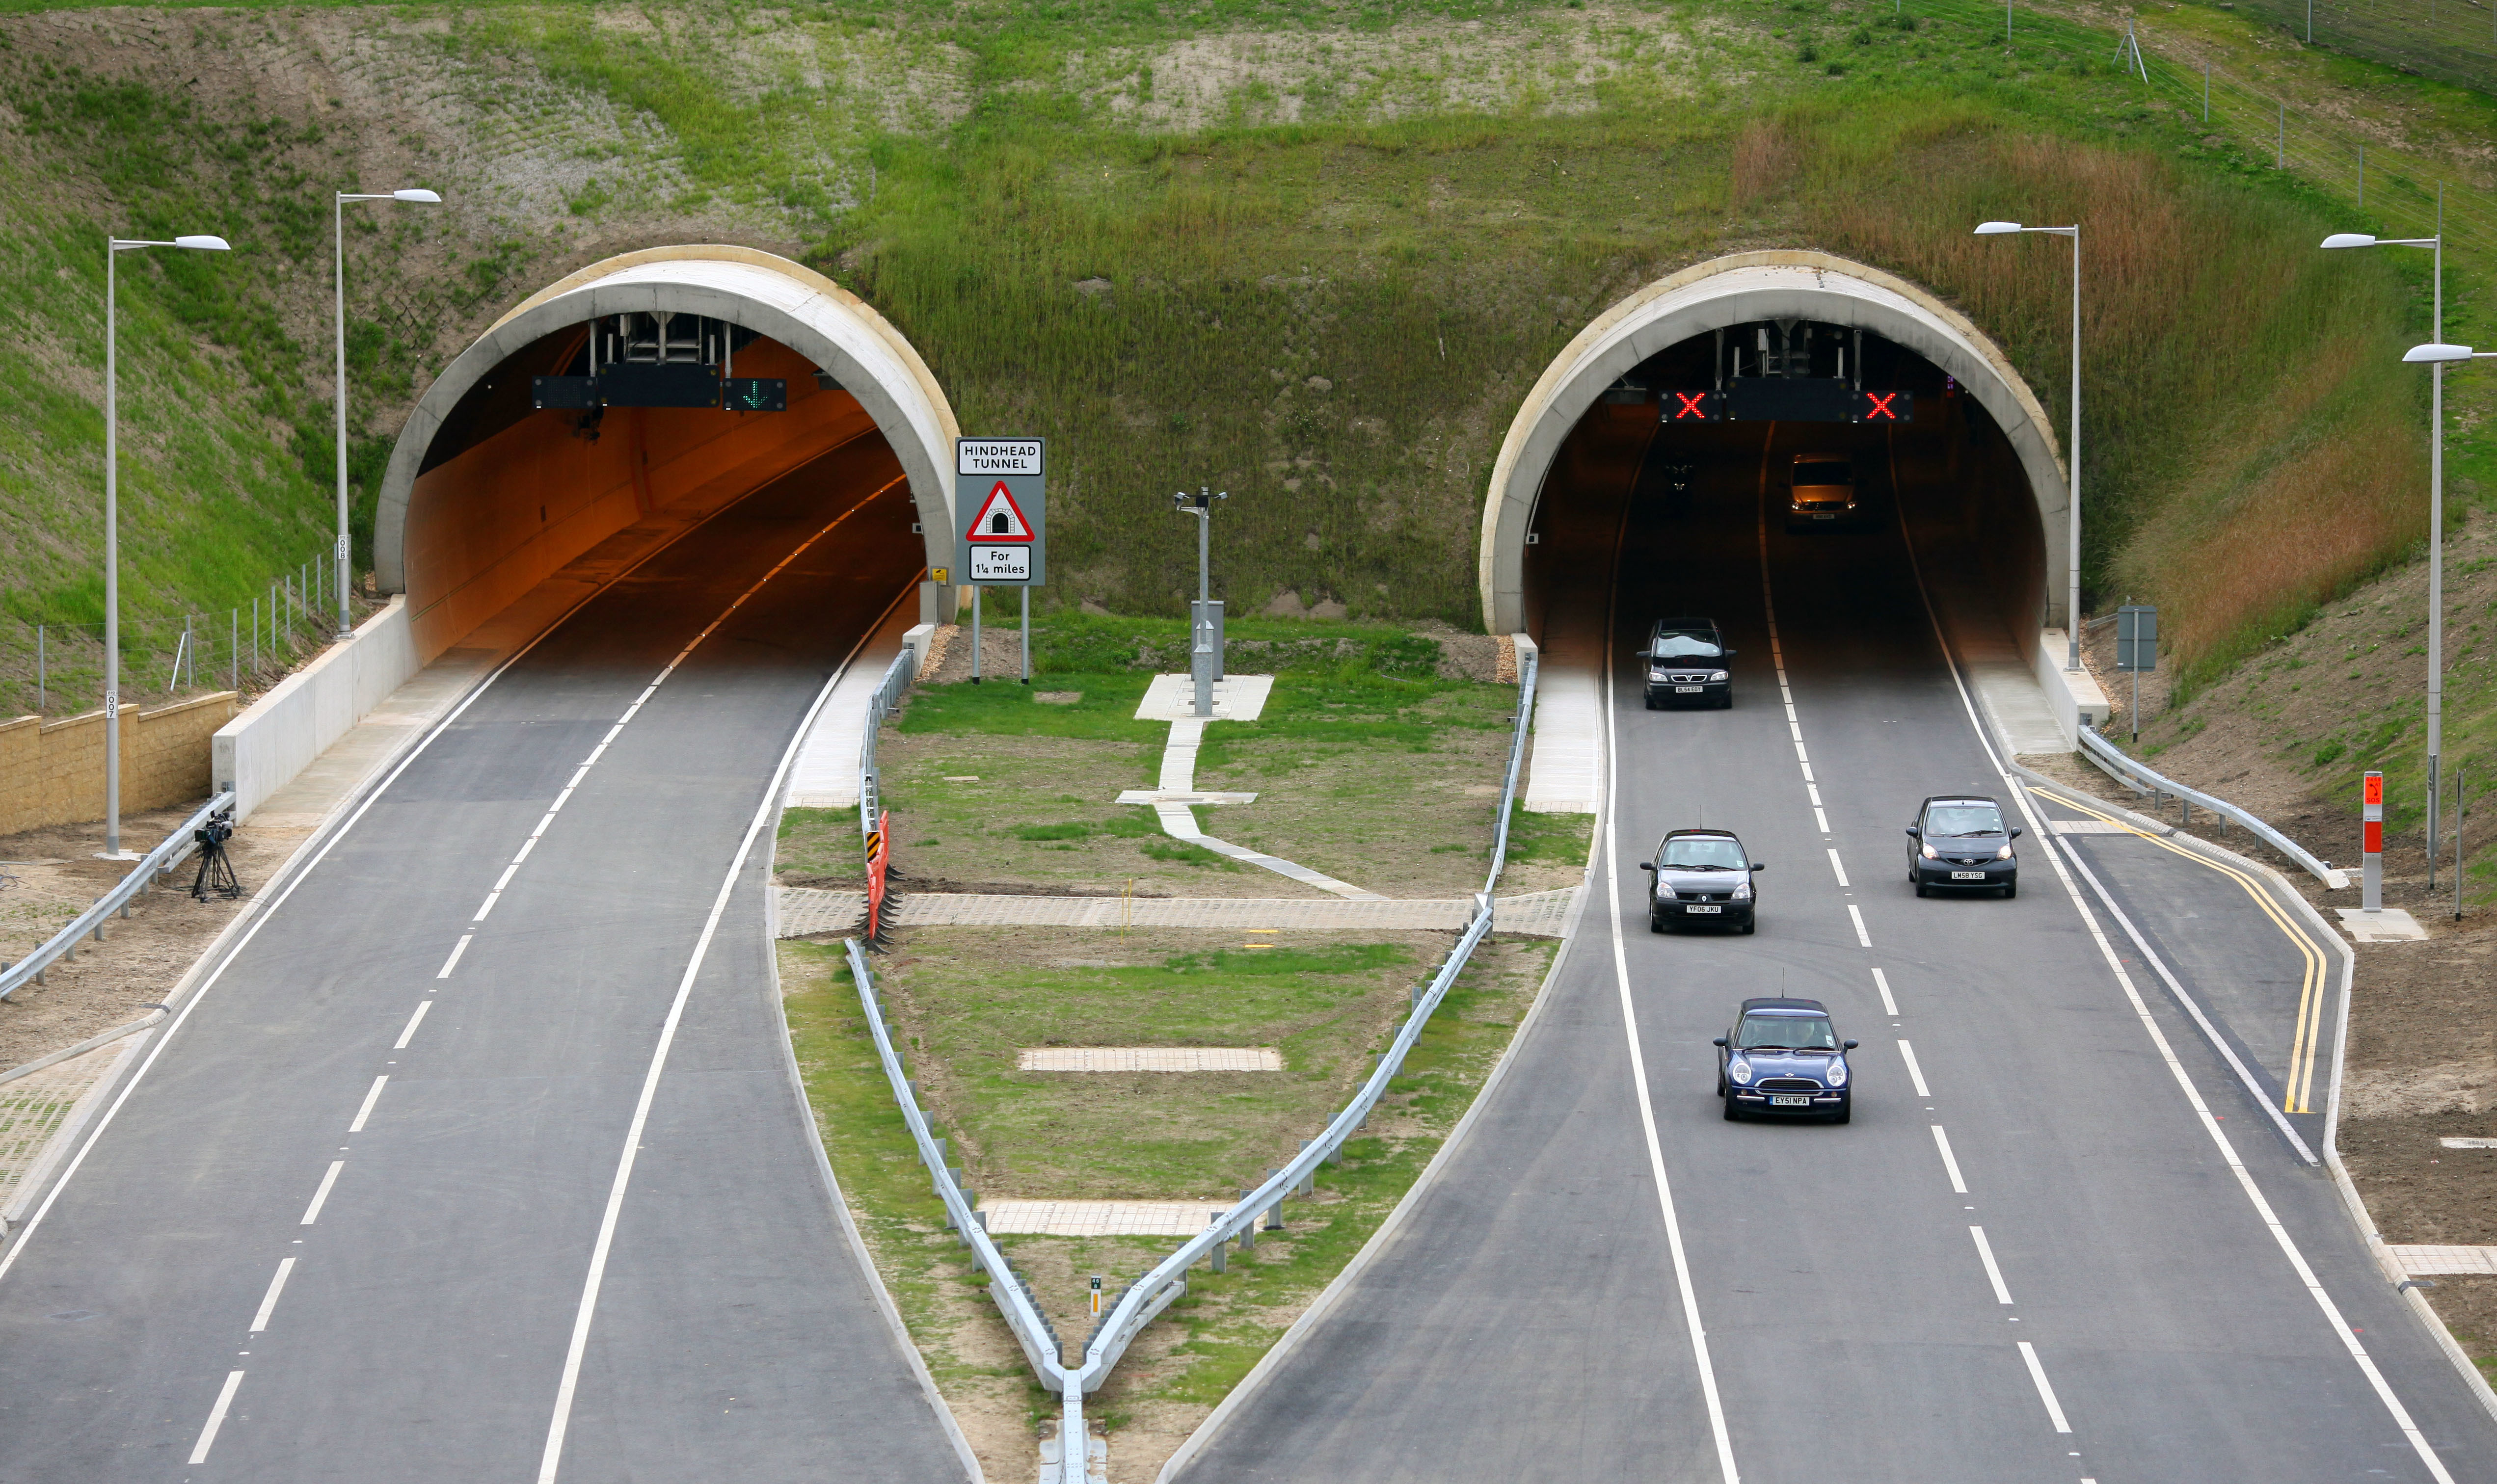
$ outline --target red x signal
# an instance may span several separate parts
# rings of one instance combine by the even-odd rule
[[[1672,399],[1673,405],[1669,407],[1665,421],[1719,421],[1721,416],[1719,407],[1723,395],[1710,391],[1694,392],[1670,391],[1666,395]]]
[[[1901,394],[1896,392],[1886,393],[1863,393],[1866,404],[1862,417],[1867,421],[1878,420],[1898,421],[1898,414],[1892,409],[1892,403]]]

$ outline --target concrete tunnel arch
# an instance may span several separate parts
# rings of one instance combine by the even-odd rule
[[[1526,547],[1545,479],[1568,435],[1607,388],[1652,357],[1673,346],[1721,329],[1766,320],[1797,319],[1862,329],[1922,357],[1964,386],[2007,438],[2035,502],[2044,544],[2045,625],[2062,624],[2067,586],[2069,489],[2056,435],[2043,408],[2003,351],[1963,315],[1921,287],[1868,266],[1811,250],[1770,250],[1732,255],[1694,265],[1640,289],[1597,316],[1555,359],[1521,404],[1493,466],[1480,539],[1477,582],[1489,632],[1515,633],[1526,623]]]
[[[671,313],[724,321],[774,342],[793,363],[754,367],[753,374],[828,372],[890,447],[906,479],[932,568],[951,563],[952,445],[960,426],[941,387],[914,347],[874,309],[820,273],[771,253],[734,245],[699,244],[645,248],[592,264],[537,292],[498,319],[427,388],[397,437],[378,496],[374,530],[375,579],[383,591],[405,594],[420,659],[429,659],[542,580],[627,522],[611,514],[570,522],[565,530],[495,534],[427,532],[427,453],[461,401],[520,353],[553,334],[611,315]],[[920,618],[933,622],[941,589],[921,584]],[[798,407],[803,383],[792,381],[791,407]]]

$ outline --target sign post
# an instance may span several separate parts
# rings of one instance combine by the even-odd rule
[[[2362,911],[2373,914],[2381,912],[2381,860],[2383,826],[2383,774],[2369,771],[2363,775],[2362,796]]]
[[[2138,743],[2139,673],[2157,669],[2157,608],[2152,605],[2125,605],[2119,609],[2117,616],[2117,670],[2132,673],[2132,703],[2129,711],[2132,740]]]
[[[1027,438],[960,438],[956,440],[957,469],[955,509],[962,520],[957,532],[956,568],[972,589],[974,638],[972,682],[981,680],[980,588],[985,585],[1008,585],[1023,589],[1023,679],[1027,685],[1030,677],[1029,590],[1046,581],[1045,440]]]

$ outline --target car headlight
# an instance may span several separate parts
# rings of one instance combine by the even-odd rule
[[[1827,1086],[1833,1089],[1843,1088],[1847,1084],[1849,1073],[1847,1065],[1842,1058],[1833,1058],[1828,1064],[1824,1076],[1824,1080]]]
[[[1753,884],[1747,880],[1736,885],[1730,895],[1732,900],[1750,900],[1753,896]]]
[[[1920,845],[1920,853],[1925,860],[1938,859],[1938,853],[1934,846],[1929,843]]]
[[[1727,1074],[1730,1081],[1738,1084],[1749,1085],[1754,1075],[1754,1069],[1746,1059],[1738,1056],[1728,1063]]]
[[[1652,670],[1650,674],[1650,679],[1660,681],[1668,679],[1669,676],[1667,672],[1660,670]]]
[[[1728,672],[1722,670],[1718,670],[1711,673],[1710,678],[1711,681],[1726,681],[1729,677]]]
[[[2013,847],[2008,843],[2005,843],[1996,853],[1996,860],[2009,860],[2013,858]]]

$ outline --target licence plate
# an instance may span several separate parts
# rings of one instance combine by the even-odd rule
[[[1807,1095],[1772,1095],[1769,1100],[1772,1106],[1810,1106],[1811,1098]]]
[[[1985,880],[1985,872],[1981,870],[1955,870],[1950,873],[1951,880]]]
[[[1702,691],[1703,686],[1696,684],[1679,684],[1672,687],[1676,693],[1696,693]]]
[[[1723,909],[1720,905],[1712,904],[1687,904],[1684,909],[1687,913],[1699,914],[1720,914]]]
[[[1814,513],[1811,518],[1817,521],[1827,521],[1836,519],[1836,515],[1829,513]]]

